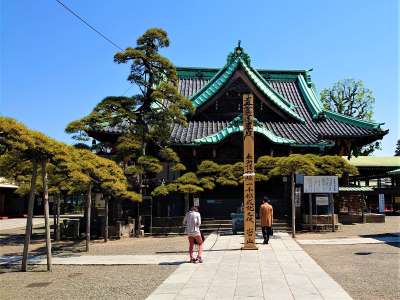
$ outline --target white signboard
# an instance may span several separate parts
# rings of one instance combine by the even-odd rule
[[[379,194],[379,212],[382,213],[385,211],[385,195],[383,194]]]
[[[199,198],[193,198],[193,205],[198,207],[199,205],[200,207],[200,203]]]
[[[319,206],[325,206],[329,205],[329,200],[328,196],[316,196],[316,205]]]
[[[338,193],[338,177],[336,176],[304,176],[304,193]]]

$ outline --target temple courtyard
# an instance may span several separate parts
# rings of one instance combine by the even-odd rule
[[[299,233],[294,240],[286,232],[277,232],[268,246],[261,243],[261,236],[257,235],[258,251],[241,251],[243,236],[211,234],[206,238],[204,264],[188,264],[186,253],[187,241],[185,236],[133,238],[110,241],[106,244],[101,241],[93,241],[89,255],[84,252],[84,243],[70,241],[54,243],[53,272],[46,272],[42,223],[37,221],[33,234],[29,272],[19,272],[19,263],[23,240],[23,229],[18,225],[5,227],[0,222],[0,277],[2,284],[1,299],[48,299],[52,298],[65,299],[77,298],[156,299],[376,299],[399,299],[399,248],[400,244],[399,229],[400,217],[386,217],[386,223],[347,225],[343,226],[341,231],[333,233]]]

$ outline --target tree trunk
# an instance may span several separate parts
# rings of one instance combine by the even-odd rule
[[[48,194],[48,190],[47,169],[46,171],[47,158],[42,158],[41,161],[41,166],[43,193],[44,209],[45,223],[46,243],[47,265],[47,269],[48,271],[52,271],[52,267],[51,240],[50,232],[49,215],[49,205]]]
[[[58,194],[57,200],[56,215],[56,227],[55,227],[57,231],[56,232],[56,241],[60,241],[60,234],[61,236],[60,227],[60,210],[61,198],[61,194]]]
[[[31,182],[31,186],[29,195],[28,210],[28,217],[26,225],[24,246],[22,262],[21,269],[23,271],[27,271],[28,247],[29,248],[30,241],[32,230],[33,209],[34,205],[35,190],[36,186],[35,187],[36,182],[37,172],[37,161],[38,160],[34,159],[32,160],[33,168]]]
[[[295,206],[295,174],[293,173],[291,173],[291,195],[292,221],[292,237],[295,238],[295,234],[296,229],[295,224],[296,220],[295,219],[295,211],[296,213]]]
[[[89,184],[87,196],[86,211],[87,209],[86,216],[86,252],[89,252],[90,242],[90,232],[91,214],[91,195],[92,183],[90,182]]]
[[[109,211],[109,196],[105,196],[105,213],[104,230],[104,242],[107,242],[108,240],[108,233],[109,235],[108,229],[108,225],[109,221],[108,217]]]
[[[57,235],[57,201],[58,195],[57,193],[57,197],[54,198],[53,205],[53,210],[52,208],[53,216],[53,240],[56,241]]]

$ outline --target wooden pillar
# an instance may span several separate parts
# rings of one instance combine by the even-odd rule
[[[244,165],[244,172],[243,176],[244,186],[244,245],[242,249],[249,250],[256,250],[255,238],[256,234],[255,225],[255,182],[254,159],[254,127],[253,129],[254,121],[254,100],[252,94],[243,94],[243,143]]]

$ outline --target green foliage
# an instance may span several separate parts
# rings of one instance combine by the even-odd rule
[[[174,171],[179,172],[187,171],[186,170],[186,166],[184,164],[180,163],[177,163],[173,165],[171,169]]]
[[[203,191],[204,191],[204,189],[196,185],[192,184],[181,184],[179,185],[178,186],[178,190],[180,193],[189,194],[199,193]]]
[[[262,156],[260,157],[259,157],[255,165],[255,170],[260,173],[266,175],[264,174],[268,174],[276,165],[276,158],[269,156]]]
[[[171,193],[176,192],[186,194],[190,194],[199,193],[205,190],[200,186],[201,183],[195,173],[189,172],[184,174],[175,180],[175,182],[170,183],[158,186],[152,192],[152,196],[165,196]]]
[[[209,177],[206,177],[200,178],[200,184],[202,187],[203,188],[208,190],[212,190],[214,189],[216,185],[215,184],[215,178],[211,177],[207,176]]]
[[[168,34],[164,30],[157,28],[151,28],[138,38],[136,47],[130,47],[121,52],[115,54],[114,61],[119,64],[130,63],[130,73],[127,79],[139,88],[140,93],[131,97],[107,97],[97,104],[89,115],[71,123],[67,126],[66,131],[73,134],[75,139],[87,140],[91,132],[107,131],[111,128],[116,130],[120,135],[115,145],[111,145],[117,152],[116,158],[126,164],[132,164],[138,166],[126,168],[127,174],[132,175],[136,174],[146,177],[146,173],[156,173],[163,170],[157,158],[149,158],[146,150],[149,144],[161,147],[159,154],[161,159],[173,164],[173,168],[180,171],[185,169],[176,153],[171,148],[165,148],[169,141],[171,124],[176,123],[187,124],[185,113],[193,111],[192,102],[178,93],[178,80],[175,67],[168,59],[159,54],[159,49],[169,46]],[[138,176],[140,182],[142,176]]]
[[[239,183],[240,177],[243,173],[238,176],[237,177],[238,173],[234,173],[234,169],[233,165],[229,164],[225,164],[220,166],[220,171],[216,179],[216,182],[223,186],[237,186]]]
[[[276,164],[274,168],[269,173],[274,176],[279,175],[289,175],[293,173],[299,173],[307,175],[314,175],[318,173],[318,170],[310,159],[308,159],[303,155],[297,154],[293,154],[286,157],[276,157]]]
[[[350,78],[350,79],[341,80],[335,83],[331,89],[323,89],[321,92],[321,99],[325,108],[326,109],[359,119],[367,120],[371,120],[373,115],[373,107],[375,102],[375,98],[372,91],[364,86],[363,80],[355,80]]]
[[[197,170],[197,174],[200,175],[206,175],[210,176],[215,175],[219,173],[221,168],[220,167],[218,164],[212,161],[208,160],[204,160],[198,165]]]
[[[159,160],[157,158],[150,156],[140,156],[137,161],[138,164],[143,168],[144,172],[151,173],[158,173],[162,171],[163,169],[162,165],[161,165]]]
[[[349,79],[340,80],[334,84],[332,88],[323,89],[320,95],[324,108],[344,115],[364,120],[372,120],[375,102],[375,98],[372,91],[364,86],[363,81],[349,78]],[[380,149],[380,142],[376,142],[362,147],[353,147],[352,151],[354,155],[368,155],[372,153],[376,150]]]
[[[315,162],[315,166],[319,169],[318,173],[322,175],[336,175],[340,177],[345,173],[347,173],[351,175],[357,175],[358,171],[356,167],[352,165],[341,157],[339,156],[321,156],[323,157],[319,157],[319,160]]]
[[[196,185],[200,183],[199,180],[197,176],[194,172],[188,172],[179,177],[176,181],[177,183],[186,184]]]
[[[159,152],[161,158],[168,162],[173,162],[178,163],[180,162],[180,158],[179,157],[175,151],[168,147],[163,147]]]
[[[265,156],[259,157],[255,165],[256,173],[255,180],[258,182],[263,181],[267,181],[273,176],[286,176],[295,173],[310,175],[336,175],[340,177],[345,173],[352,175],[357,175],[357,169],[340,156],[320,156],[312,154],[300,155],[302,154],[293,154],[286,157],[277,157]],[[224,186],[237,186],[243,183],[243,163],[227,164],[220,165],[210,160],[205,160],[198,165],[196,173],[189,172],[178,178],[175,182],[160,186],[155,189],[152,194],[154,196],[165,196],[174,192],[187,193],[198,193],[204,190],[211,190],[215,188],[217,184]]]
[[[106,193],[128,198],[134,200],[140,200],[139,194],[127,191],[127,181],[121,168],[113,161],[98,156],[86,149],[79,149],[56,141],[38,132],[28,129],[22,124],[10,118],[0,117],[0,135],[2,136],[1,143],[6,151],[0,155],[0,172],[4,177],[15,180],[20,187],[18,191],[21,194],[27,194],[30,188],[30,180],[32,172],[32,159],[38,160],[45,158],[49,161],[47,169],[49,181],[49,191],[54,192],[81,192],[86,191],[89,182],[94,182],[100,190]],[[37,182],[39,192],[42,184],[38,176]]]

